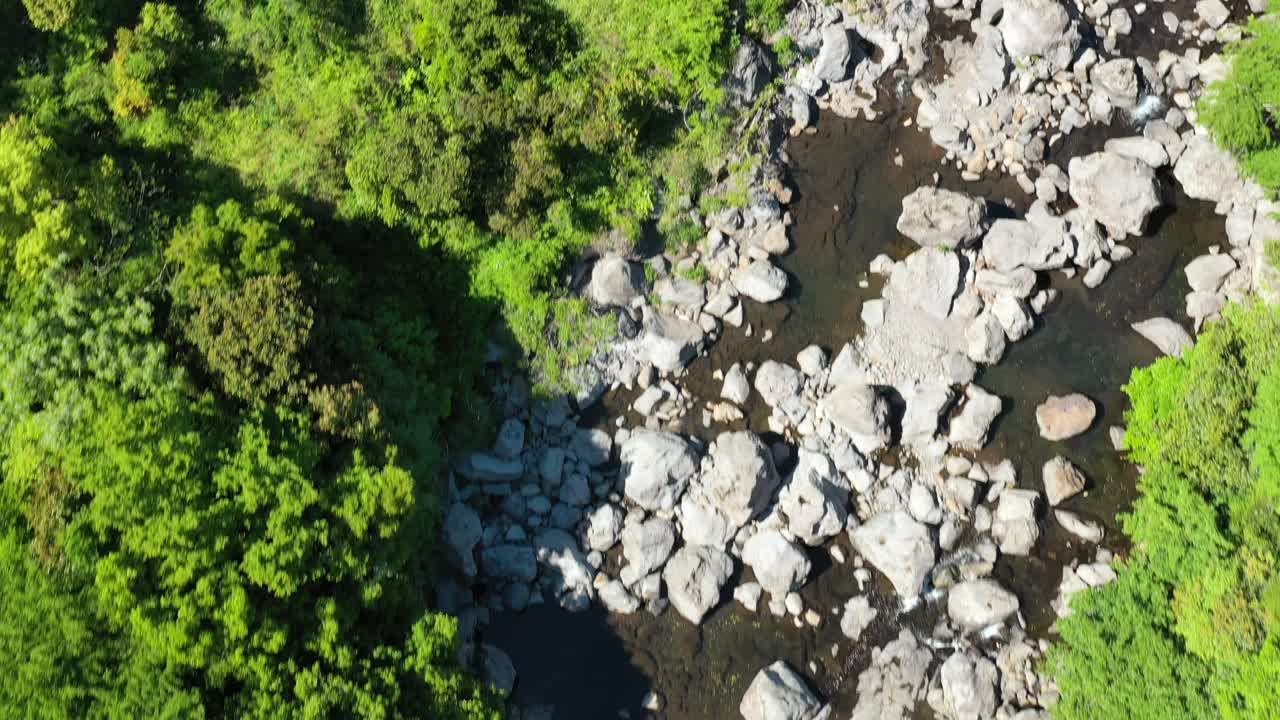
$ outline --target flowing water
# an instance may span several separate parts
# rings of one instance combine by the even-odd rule
[[[870,596],[880,615],[856,645],[840,635],[835,609],[859,591],[849,566],[833,565],[826,548],[810,552],[814,568],[801,596],[825,617],[821,627],[797,629],[792,618],[747,612],[729,597],[696,628],[671,610],[656,618],[643,611],[630,616],[609,615],[598,608],[574,616],[551,604],[496,616],[483,638],[509,652],[520,674],[514,698],[522,705],[553,706],[555,719],[582,720],[645,716],[640,700],[652,688],[666,701],[660,716],[672,720],[732,720],[749,682],[760,668],[781,658],[808,678],[836,708],[836,717],[846,717],[856,700],[856,681],[872,650],[895,636],[902,622],[927,630],[936,608],[921,607],[899,618],[897,598],[882,580]],[[1087,473],[1088,494],[1072,501],[1072,508],[1108,525],[1107,546],[1123,552],[1116,516],[1128,508],[1135,494],[1136,471],[1109,444],[1108,426],[1122,424],[1127,402],[1121,388],[1134,368],[1154,362],[1158,352],[1128,327],[1133,322],[1161,315],[1183,320],[1187,286],[1182,267],[1213,244],[1225,244],[1222,221],[1207,204],[1189,200],[1165,177],[1165,208],[1153,219],[1147,237],[1132,240],[1135,257],[1117,265],[1099,289],[1085,289],[1079,279],[1052,272],[1045,282],[1062,294],[1037,320],[1033,334],[1011,346],[1000,365],[984,369],[975,381],[1006,401],[983,458],[1014,460],[1022,486],[1040,489],[1040,467],[1053,456],[1065,455]],[[786,298],[775,304],[747,308],[753,336],[732,327],[680,380],[699,402],[717,398],[721,384],[712,374],[733,364],[773,359],[794,364],[795,353],[813,343],[833,352],[861,332],[860,305],[879,295],[880,283],[866,268],[880,252],[901,259],[915,248],[894,229],[904,195],[939,176],[938,185],[987,198],[998,214],[1021,215],[1029,200],[1011,179],[965,183],[923,134],[902,122],[914,114],[911,102],[873,122],[844,120],[824,112],[817,132],[788,141],[789,170],[796,193],[791,205],[793,250],[780,260],[792,283]],[[1062,565],[1087,551],[1047,519],[1034,556],[1001,560],[995,575],[1019,597],[1032,633],[1047,634]],[[1063,442],[1044,441],[1037,432],[1033,409],[1049,395],[1082,392],[1099,404],[1099,417],[1087,433]],[[1126,132],[1123,127],[1081,129],[1051,149],[1049,159],[1065,168],[1071,157],[1101,149],[1105,139]],[[766,435],[768,410],[753,393],[743,426]],[[635,393],[615,392],[605,399],[608,419],[624,413]],[[708,439],[725,428],[703,429],[697,407],[679,430]],[[834,541],[852,557],[846,536]]]

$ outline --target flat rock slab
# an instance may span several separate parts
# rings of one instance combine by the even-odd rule
[[[1045,440],[1058,441],[1074,437],[1084,432],[1092,425],[1097,413],[1096,407],[1092,400],[1082,394],[1075,393],[1064,396],[1051,396],[1036,409],[1036,419],[1040,434]]]
[[[1132,324],[1132,328],[1143,337],[1154,344],[1162,353],[1176,357],[1181,357],[1194,343],[1193,338],[1180,324],[1168,318],[1158,317]]]

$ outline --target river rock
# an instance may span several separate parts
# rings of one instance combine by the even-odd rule
[[[1217,202],[1226,199],[1236,192],[1241,184],[1238,165],[1229,152],[1221,148],[1207,135],[1197,135],[1190,136],[1174,168],[1174,176],[1188,196],[1195,199]]]
[[[580,428],[574,433],[573,446],[574,452],[579,460],[585,462],[592,467],[598,467],[607,463],[611,455],[613,443],[609,434],[602,430],[594,428]]]
[[[1154,170],[1151,166],[1138,160],[1111,152],[1101,152],[1072,159],[1069,166],[1070,195],[1085,212],[1115,232],[1139,236],[1143,233],[1149,216],[1161,204]]]
[[[787,526],[791,533],[808,545],[817,546],[843,531],[847,520],[850,487],[826,456],[801,448],[796,467],[780,495],[778,505],[787,519]]]
[[[1016,596],[1006,590],[996,581],[988,579],[963,581],[950,589],[947,599],[947,609],[949,617],[955,625],[968,632],[974,632],[1004,621],[1019,610],[1019,602]]]
[[[745,267],[735,270],[730,279],[739,294],[761,303],[768,303],[780,299],[785,292],[788,284],[786,273],[766,260],[755,260]]]
[[[1211,28],[1215,29],[1219,28],[1230,19],[1231,11],[1219,0],[1199,0],[1195,6],[1196,14]]]
[[[543,487],[557,487],[561,482],[565,459],[565,452],[562,448],[554,447],[547,447],[543,452],[539,465],[539,473],[544,483]]]
[[[686,545],[705,545],[723,549],[735,535],[740,526],[730,524],[728,518],[715,507],[698,498],[692,497],[697,493],[686,493],[679,506],[679,515],[681,522],[681,536]]]
[[[816,345],[810,345],[796,355],[797,364],[801,371],[805,376],[812,377],[819,375],[827,365],[828,359],[827,353],[820,347]]]
[[[493,451],[499,457],[505,459],[517,459],[524,447],[526,428],[523,422],[516,418],[507,418],[500,428],[494,443]]]
[[[892,302],[901,302],[918,308],[938,319],[946,319],[950,314],[953,301],[958,292],[961,277],[959,257],[953,252],[934,248],[922,248],[895,265],[883,293],[885,299]]]
[[[759,606],[759,602],[764,591],[759,584],[754,582],[748,582],[736,587],[733,592],[734,598],[748,610],[752,612],[756,612]]]
[[[1084,490],[1086,483],[1084,475],[1069,461],[1065,457],[1058,456],[1047,462],[1043,468],[1043,480],[1046,496],[1050,505],[1055,506]]]
[[[741,557],[744,563],[750,567],[761,586],[775,598],[782,598],[788,593],[803,586],[808,577],[811,565],[803,548],[788,539],[777,529],[763,529],[756,533],[744,544]]]
[[[1036,408],[1036,419],[1041,437],[1051,441],[1058,441],[1074,437],[1086,431],[1092,424],[1096,416],[1096,407],[1092,400],[1081,394],[1075,393],[1064,396],[1051,396],[1043,403]]]
[[[648,362],[660,371],[671,372],[681,369],[695,357],[705,337],[700,326],[672,315],[658,311],[646,310],[643,323],[644,331],[637,341],[638,345],[637,358],[642,362]]]
[[[594,594],[594,580],[595,571],[572,536],[563,530],[549,527],[539,532],[534,541],[538,563],[542,567],[550,590],[562,607],[571,612],[580,612],[587,609]]]
[[[1036,272],[1022,266],[1008,272],[1002,272],[988,268],[984,268],[978,271],[974,285],[979,292],[987,296],[996,296],[1007,295],[1024,299],[1031,295],[1037,284]]]
[[[674,526],[670,521],[657,517],[652,517],[644,521],[626,525],[621,534],[623,553],[627,563],[623,573],[625,582],[631,584],[661,568],[671,555],[675,544],[676,535]]]
[[[699,458],[693,444],[678,435],[642,428],[633,430],[621,449],[621,475],[625,494],[630,500],[646,510],[672,510],[699,469]]]
[[[645,295],[645,277],[640,267],[617,255],[609,254],[600,258],[593,267],[587,290],[587,297],[598,305],[626,307],[636,298]]]
[[[739,709],[744,720],[817,720],[824,709],[821,702],[804,680],[783,661],[780,660],[759,671],[749,686],[741,701]]]
[[[995,717],[998,697],[997,684],[999,673],[995,664],[975,651],[952,653],[939,672],[942,694],[943,714],[952,720],[989,720]]]
[[[743,405],[749,397],[750,387],[745,373],[740,363],[734,363],[725,374],[723,385],[721,391],[721,397],[738,405]]]
[[[1181,357],[1185,351],[1193,345],[1194,341],[1188,332],[1176,322],[1168,318],[1158,317],[1132,324],[1132,328],[1143,337],[1154,344],[1162,353],[1176,357]]]
[[[474,549],[483,538],[483,530],[479,514],[463,503],[454,503],[450,507],[445,519],[443,530],[444,539],[451,558],[467,577],[474,577],[478,570],[474,557]]]
[[[948,441],[957,446],[976,449],[986,445],[989,428],[1002,410],[1003,404],[999,397],[991,394],[975,384],[970,384],[966,389],[966,401],[960,413],[953,418],[948,435]]]
[[[458,470],[465,476],[482,483],[509,483],[519,479],[524,474],[524,466],[519,459],[504,459],[485,453],[472,453]]]
[[[819,79],[830,84],[841,82],[848,77],[849,67],[854,57],[854,44],[850,34],[841,24],[826,26],[821,33],[821,42],[819,52],[813,63],[812,72]]]
[[[671,275],[657,281],[654,285],[654,291],[663,305],[677,308],[686,312],[696,312],[702,308],[706,298],[706,291],[703,285],[679,275]]]
[[[480,673],[488,683],[496,687],[504,698],[509,696],[515,685],[517,673],[513,663],[508,654],[496,647],[483,642],[479,647],[479,659]]]
[[[1138,160],[1156,169],[1166,166],[1170,163],[1169,155],[1163,144],[1153,139],[1145,137],[1110,138],[1103,147],[1108,152]]]
[[[950,406],[954,396],[949,386],[940,384],[917,383],[903,389],[902,394],[907,407],[902,420],[901,443],[913,445],[930,442],[938,432],[940,418]]]
[[[704,546],[686,546],[679,549],[666,565],[662,575],[672,607],[690,622],[696,625],[720,602],[721,592],[733,572],[733,560],[724,552],[716,548]]]
[[[840,628],[843,635],[853,641],[858,641],[863,633],[871,624],[879,613],[871,606],[866,596],[860,595],[848,600],[844,605],[840,623]]]
[[[837,387],[820,401],[821,413],[847,434],[861,453],[868,454],[888,445],[890,435],[888,424],[889,410],[887,400],[876,391],[872,386],[858,383],[845,383]]]
[[[999,219],[994,222],[984,238],[981,255],[988,266],[1002,273],[1007,273],[1021,267],[1033,270],[1049,270],[1063,267],[1072,254],[1064,245],[1066,238],[1046,225],[1037,225],[1027,220]]]
[[[870,665],[859,677],[857,685],[857,701],[849,720],[909,720],[915,716],[916,706],[923,697],[926,684],[926,673],[932,659],[930,652],[917,641],[912,630],[903,626],[897,638],[883,647],[872,650]]]
[[[991,313],[998,321],[1008,341],[1013,342],[1020,340],[1030,333],[1035,325],[1030,308],[1022,299],[1009,295],[1000,295],[991,306]]]
[[[776,408],[800,395],[804,379],[802,374],[796,369],[784,364],[767,359],[756,371],[754,385],[761,397],[768,406]]]
[[[1066,510],[1058,509],[1054,511],[1055,518],[1062,527],[1072,534],[1088,542],[1099,543],[1103,540],[1105,532],[1103,527],[1097,523],[1083,518],[1075,513]]]
[[[1074,53],[1080,42],[1080,33],[1073,25],[1063,4],[1055,0],[1004,0],[1002,17],[998,25],[1007,51],[1013,58],[1023,60],[1038,56],[1046,59],[1054,70],[1065,68],[1071,63]]]
[[[999,503],[992,519],[992,535],[999,545],[1001,552],[1012,555],[1028,555],[1039,538],[1039,528],[1036,518],[1036,507],[1039,500],[1039,494],[1032,490],[1004,489],[1000,494]]]
[[[1236,269],[1238,263],[1229,255],[1223,254],[1211,255],[1199,256],[1185,267],[1185,272],[1189,284],[1193,291],[1215,293],[1220,289],[1227,276]]]
[[[904,198],[902,211],[897,222],[898,231],[923,247],[944,246],[960,248],[970,245],[983,234],[987,208],[983,201],[965,194],[924,185]]]
[[[1114,108],[1131,109],[1137,105],[1138,83],[1136,64],[1134,60],[1126,58],[1117,58],[1094,66],[1090,73],[1090,80],[1096,90],[1104,94]]]
[[[696,482],[695,492],[704,503],[717,509],[736,527],[741,527],[767,507],[780,482],[770,451],[758,435],[749,431],[723,432],[712,444],[709,452],[710,466]]]
[[[480,553],[480,567],[486,576],[502,580],[529,582],[537,576],[537,558],[532,547],[525,545],[497,545],[485,548]]]
[[[768,54],[758,43],[748,37],[744,37],[735,54],[732,67],[726,82],[726,88],[735,101],[741,105],[750,105],[768,84],[773,75],[774,68]]]
[[[928,527],[912,518],[909,514],[900,509],[876,515],[852,532],[853,545],[863,558],[888,578],[901,597],[914,597],[920,593],[924,582],[936,559],[934,543]]]
[[[599,552],[608,552],[617,542],[623,529],[624,514],[621,508],[615,504],[607,503],[596,508],[587,515],[583,528],[584,544],[589,550]]]

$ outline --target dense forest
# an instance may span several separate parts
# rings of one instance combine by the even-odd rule
[[[1123,525],[1135,549],[1114,584],[1082,594],[1073,604],[1074,615],[1060,622],[1062,638],[1048,662],[1064,695],[1053,714],[1064,720],[1155,720],[1167,718],[1242,720],[1280,719],[1280,308],[1261,304],[1230,308],[1225,319],[1208,327],[1184,358],[1166,357],[1149,368],[1136,371],[1125,389],[1132,403],[1125,440],[1132,460],[1143,468],[1139,499]],[[1239,155],[1243,168],[1272,194],[1280,189],[1280,139],[1275,112],[1280,105],[1280,24],[1273,15],[1251,22],[1251,36],[1229,49],[1232,70],[1201,102],[1202,119],[1219,143]],[[1269,245],[1268,261],[1280,268],[1280,246],[1274,238]]]
[[[780,23],[780,0],[621,0],[605,3],[582,0],[214,0],[170,3],[121,0],[23,0],[0,27],[0,457],[0,716],[16,718],[268,717],[495,717],[496,701],[457,662],[456,620],[430,610],[444,459],[492,431],[479,377],[489,339],[505,335],[549,389],[563,382],[561,371],[609,329],[561,289],[564,263],[608,229],[629,243],[646,227],[678,242],[689,233],[694,199],[733,139],[721,79],[740,35]]]

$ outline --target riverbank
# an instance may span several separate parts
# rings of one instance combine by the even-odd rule
[[[516,685],[516,701],[568,718],[651,711],[669,718],[729,718],[790,680],[756,672],[780,659],[818,694],[799,698],[799,717],[810,717],[827,702],[836,717],[892,717],[931,705],[943,716],[957,716],[962,697],[986,698],[976,717],[1005,711],[1035,718],[1056,696],[1051,680],[1032,672],[1066,592],[1108,580],[1110,559],[1125,552],[1113,520],[1133,497],[1134,472],[1112,446],[1125,404],[1117,389],[1131,371],[1184,341],[1170,321],[1140,339],[1132,324],[1198,312],[1189,328],[1217,313],[1201,311],[1251,287],[1256,237],[1268,232],[1257,194],[1220,167],[1231,158],[1200,142],[1180,108],[1158,118],[1130,112],[1166,94],[1198,93],[1197,78],[1214,61],[1162,60],[1168,67],[1098,58],[1107,48],[1084,41],[1100,28],[1124,25],[1117,15],[1058,18],[1048,4],[1009,2],[995,26],[977,21],[973,41],[957,40],[943,69],[919,61],[922,35],[901,16],[869,28],[865,18],[825,15],[808,30],[819,38],[812,66],[801,68],[780,112],[804,119],[806,68],[818,75],[834,54],[880,85],[894,48],[878,45],[855,62],[851,43],[893,37],[914,96],[881,94],[871,119],[840,121],[821,111],[817,133],[789,140],[747,207],[708,217],[709,236],[696,259],[631,265],[614,259],[592,271],[591,287],[633,325],[634,343],[611,348],[604,367],[613,385],[590,429],[578,429],[567,405],[524,410],[504,391],[513,429],[466,471],[484,490],[467,495],[485,532],[458,554],[479,552],[484,612],[457,607],[473,623],[505,608],[482,637],[536,671]],[[970,85],[975,73],[990,84],[982,107],[1048,108],[993,148],[981,145],[968,108],[938,100]],[[1052,396],[1087,395],[1088,418],[1060,439],[1047,439],[1035,411]],[[1026,66],[1011,52],[1008,17],[1019,8],[1056,30],[1034,36],[1047,46]],[[554,658],[598,658],[618,663],[615,675],[590,662],[588,692],[568,686]],[[1189,12],[1170,37],[1199,36],[1211,21],[1172,3],[1168,12]],[[983,684],[997,668],[1002,676],[1029,671],[1024,685]],[[1250,228],[1228,236],[1221,216],[1241,218],[1249,208]],[[842,79],[809,85],[830,106]],[[1100,125],[1073,129],[1067,109]],[[903,204],[913,194],[927,205],[914,216]],[[613,612],[571,615],[595,601]],[[1153,29],[1154,16],[1130,20],[1133,30]],[[767,242],[780,224],[790,242]]]

